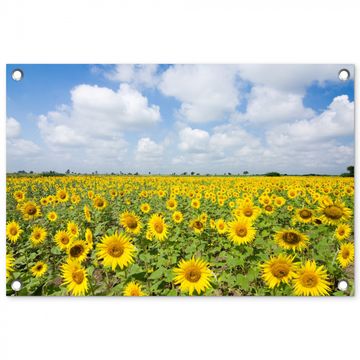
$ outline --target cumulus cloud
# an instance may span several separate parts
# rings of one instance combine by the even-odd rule
[[[300,94],[304,94],[306,88],[315,82],[322,84],[326,81],[338,81],[338,73],[341,68],[348,68],[353,78],[354,70],[354,66],[346,64],[341,65],[315,65],[306,65],[302,66],[294,64],[287,64],[275,65],[268,64],[248,65],[239,65],[238,67],[240,75],[243,79],[247,80],[256,85],[260,85],[272,88],[277,90],[282,91]]]
[[[248,101],[247,108],[245,113],[238,113],[233,115],[231,119],[243,121],[246,120],[256,124],[256,123],[264,125],[275,123],[287,122],[296,120],[307,119],[314,116],[314,111],[309,108],[305,108],[303,104],[303,96],[295,93],[291,93],[263,86],[254,86],[251,90],[248,96]]]
[[[113,81],[123,82],[130,83],[136,87],[141,86],[152,88],[158,84],[159,80],[159,76],[157,73],[158,69],[158,65],[154,64],[141,64],[137,65],[133,64],[121,64],[115,66],[115,68],[110,71],[105,71],[105,77]]]
[[[135,159],[140,162],[151,162],[158,161],[162,158],[164,150],[164,146],[162,144],[158,144],[154,141],[147,137],[143,138],[140,138],[138,141],[136,150]]]
[[[71,105],[61,107],[38,117],[38,127],[44,140],[53,152],[61,152],[75,155],[80,153],[83,157],[83,163],[103,165],[102,158],[111,161],[121,161],[127,152],[128,143],[124,138],[123,133],[127,131],[136,131],[146,129],[155,125],[160,121],[160,111],[158,106],[149,104],[147,98],[128,84],[121,84],[117,92],[109,88],[82,84],[77,86],[71,90]]]
[[[227,115],[235,110],[240,100],[235,76],[237,71],[234,66],[210,65],[176,65],[170,67],[163,73],[159,84],[159,88],[164,95],[174,97],[182,103],[178,110],[178,114],[181,118],[190,122],[201,123],[218,120],[222,120]]]
[[[317,116],[314,117],[307,120],[302,120],[276,127],[267,133],[267,137],[269,144],[277,146],[294,146],[298,143],[303,144],[313,143],[316,144],[320,141],[326,140],[330,138],[335,138],[341,136],[354,135],[354,103],[349,101],[348,96],[344,95],[333,98],[333,100],[326,110]]]
[[[19,136],[21,131],[21,126],[20,124],[15,118],[11,117],[6,119],[6,137],[10,139],[11,138],[15,138]]]
[[[7,155],[11,161],[13,158],[20,158],[27,159],[40,153],[40,147],[31,140],[24,139],[20,137],[21,131],[21,125],[14,117],[9,117],[6,121],[6,126],[7,148]]]

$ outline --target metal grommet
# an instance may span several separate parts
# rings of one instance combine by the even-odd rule
[[[11,284],[11,288],[16,292],[20,291],[22,287],[22,283],[18,280],[14,280]]]
[[[21,81],[23,79],[24,75],[23,71],[20,69],[15,69],[13,70],[11,75],[13,80],[16,81]]]
[[[346,291],[348,289],[348,285],[349,286],[347,281],[345,280],[341,280],[339,281],[337,286],[338,290],[342,291]]]
[[[350,74],[349,70],[348,70],[344,68],[339,71],[338,76],[339,80],[344,81],[346,81],[350,79]]]

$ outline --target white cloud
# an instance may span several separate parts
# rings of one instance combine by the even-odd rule
[[[181,118],[187,121],[197,123],[201,123],[218,120],[221,120],[230,113],[234,111],[240,100],[235,77],[237,69],[233,66],[213,65],[176,65],[167,69],[162,75],[159,87],[163,94],[174,97],[180,101],[181,105],[178,114]]]
[[[303,107],[303,96],[295,93],[286,92],[263,86],[254,86],[251,90],[248,96],[248,101],[246,113],[238,113],[232,116],[232,120],[247,120],[253,123],[260,123],[264,125],[275,123],[288,122],[296,120],[307,119],[314,116],[314,110]]]
[[[32,141],[23,139],[21,138],[12,138],[14,139],[9,139],[7,142],[7,155],[11,157],[25,157],[27,158],[40,153],[40,147]]]
[[[276,127],[267,133],[267,137],[269,145],[282,146],[294,146],[300,143],[299,145],[311,143],[316,144],[321,141],[325,141],[330,138],[335,138],[341,136],[354,135],[354,103],[349,101],[348,96],[344,95],[334,98],[327,110],[317,116],[307,120],[302,120]]]
[[[208,151],[208,148],[210,137],[208,132],[203,130],[197,129],[193,129],[189,127],[184,127],[179,133],[180,142],[179,145],[179,149],[186,152],[193,153],[203,153]]]
[[[249,81],[256,85],[260,85],[287,92],[293,93],[304,94],[305,88],[315,82],[323,83],[327,80],[334,81],[338,81],[338,73],[341,68],[348,68],[353,79],[354,69],[353,65],[322,65],[300,65],[292,64],[270,65],[260,64],[258,65],[239,65],[240,76],[244,79]]]
[[[136,150],[135,159],[140,162],[152,162],[160,160],[162,158],[164,150],[164,146],[162,144],[158,144],[154,141],[147,137],[143,138],[142,138],[138,141]]]
[[[65,158],[77,158],[77,168],[83,168],[114,169],[121,168],[128,159],[127,155],[129,143],[124,138],[124,132],[133,131],[145,131],[160,122],[160,111],[158,106],[149,104],[148,99],[137,90],[128,84],[120,84],[119,89],[115,91],[109,88],[82,84],[75,87],[71,90],[71,106],[61,106],[56,109],[38,117],[38,128],[53,157],[60,153]]]
[[[159,80],[159,77],[157,73],[158,65],[154,64],[141,64],[137,65],[131,64],[119,64],[121,65],[116,65],[115,69],[105,72],[105,77],[113,81],[116,81],[130,83],[136,87],[139,86],[149,87],[151,88],[156,86]]]
[[[6,137],[9,138],[15,138],[19,136],[21,131],[21,126],[20,124],[15,118],[11,117],[6,119]]]

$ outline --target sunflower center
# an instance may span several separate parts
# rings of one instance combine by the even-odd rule
[[[219,229],[222,230],[224,229],[224,224],[222,223],[219,224]]]
[[[196,267],[191,267],[185,271],[185,277],[188,281],[193,282],[198,282],[201,277],[201,271]]]
[[[299,235],[293,232],[287,232],[283,234],[283,241],[284,241],[289,244],[295,244],[299,243],[301,239]]]
[[[37,240],[39,240],[41,236],[42,235],[38,232],[34,234],[34,238]]]
[[[266,211],[272,211],[273,209],[271,205],[267,205],[265,208]]]
[[[154,224],[154,228],[157,233],[161,233],[163,232],[163,228],[164,228],[162,223],[161,222],[157,222]]]
[[[69,243],[69,237],[67,236],[63,236],[62,238],[61,236],[60,242],[65,245]]]
[[[117,243],[113,243],[115,244],[111,244],[108,249],[108,254],[113,257],[117,258],[121,256],[124,252],[124,248],[121,244]]]
[[[33,206],[31,205],[27,207],[26,212],[27,214],[32,215],[36,214],[37,210],[35,206]]]
[[[243,212],[246,217],[251,217],[253,213],[253,210],[250,208],[248,208],[243,211],[245,212]]]
[[[350,253],[351,252],[347,249],[343,249],[342,251],[342,255],[343,259],[347,259],[349,257]]]
[[[78,257],[83,253],[84,249],[85,248],[81,245],[77,245],[73,246],[70,250],[70,255],[73,257]]]
[[[203,225],[201,221],[195,221],[193,227],[199,230],[201,230],[203,227]]]
[[[139,296],[140,295],[139,290],[134,288],[135,289],[132,289],[130,293],[132,297],[133,296]]]
[[[78,271],[74,271],[72,274],[73,281],[80,285],[83,282],[84,278],[84,274],[82,270],[76,270]]]
[[[311,218],[312,214],[309,210],[305,209],[302,209],[299,214],[301,218],[306,219],[307,219]]]
[[[301,283],[304,287],[309,288],[316,287],[316,286],[318,283],[318,277],[315,275],[317,274],[309,273],[304,273],[301,279]]]
[[[247,230],[246,226],[242,225],[238,225],[235,230],[236,235],[240,237],[245,237],[247,234]]]
[[[65,199],[66,198],[66,194],[64,193],[60,193],[59,197],[62,199]]]
[[[36,268],[37,272],[38,271],[42,270],[43,266],[44,265],[38,265]]]
[[[14,236],[17,235],[18,231],[17,232],[17,228],[13,227],[10,229],[10,234]]]
[[[280,279],[288,275],[290,270],[290,268],[288,264],[279,262],[274,264],[271,267],[271,272],[273,276]]]
[[[345,234],[345,230],[344,229],[340,229],[338,232],[339,235],[341,236]]]
[[[328,218],[336,220],[340,219],[343,215],[343,213],[342,209],[337,206],[333,205],[330,205],[324,209],[324,213]]]
[[[132,217],[128,217],[126,222],[128,227],[131,229],[135,229],[136,228],[138,224],[136,219]]]

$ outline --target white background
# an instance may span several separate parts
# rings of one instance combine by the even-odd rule
[[[353,359],[359,346],[360,302],[359,296],[353,298],[160,298],[130,299],[118,298],[5,298],[5,117],[5,63],[12,63],[270,63],[354,63],[360,67],[359,24],[359,2],[347,0],[297,0],[207,1],[185,0],[64,0],[58,1],[2,0],[0,4],[0,35],[1,67],[0,106],[2,117],[0,124],[1,144],[1,183],[0,214],[1,218],[0,315],[0,356],[1,360],[16,359],[105,359],[109,357],[128,359],[216,359],[233,358],[256,359]],[[356,102],[360,99],[357,91]]]

